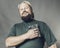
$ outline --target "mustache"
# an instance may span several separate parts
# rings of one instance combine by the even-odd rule
[[[23,15],[25,12],[28,13],[27,11],[25,11],[21,14]]]

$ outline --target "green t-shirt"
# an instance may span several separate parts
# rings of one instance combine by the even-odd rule
[[[43,22],[35,20],[34,20],[30,22],[24,22],[15,24],[11,29],[9,34],[8,37],[13,36],[17,36],[21,35],[25,33],[29,30],[29,26],[35,26],[33,25],[37,24],[40,32],[41,37],[36,38],[32,39],[25,40],[23,43],[16,45],[16,48],[43,48],[44,46],[45,41],[49,47],[50,46],[56,42],[56,38],[54,36],[47,24]]]

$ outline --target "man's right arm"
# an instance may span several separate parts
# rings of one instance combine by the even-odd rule
[[[13,46],[15,46],[22,43],[23,42],[27,39],[32,39],[38,37],[40,37],[38,32],[37,28],[35,29],[31,29],[26,33],[19,36],[8,37],[6,40],[6,47]]]
[[[6,40],[6,47],[13,46],[17,45],[21,43],[25,40],[28,39],[27,36],[27,34],[25,34],[18,36],[8,37]]]

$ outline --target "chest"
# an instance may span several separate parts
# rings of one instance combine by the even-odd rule
[[[36,23],[32,23],[22,24],[16,27],[16,35],[21,35],[27,32],[29,29],[34,28],[38,28],[39,24],[38,26],[38,23],[34,22]]]

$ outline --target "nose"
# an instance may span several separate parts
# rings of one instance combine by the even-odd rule
[[[25,11],[26,13],[26,10],[27,9],[23,8],[22,12],[22,16]]]
[[[23,12],[26,11],[25,7],[24,9],[23,7]]]

